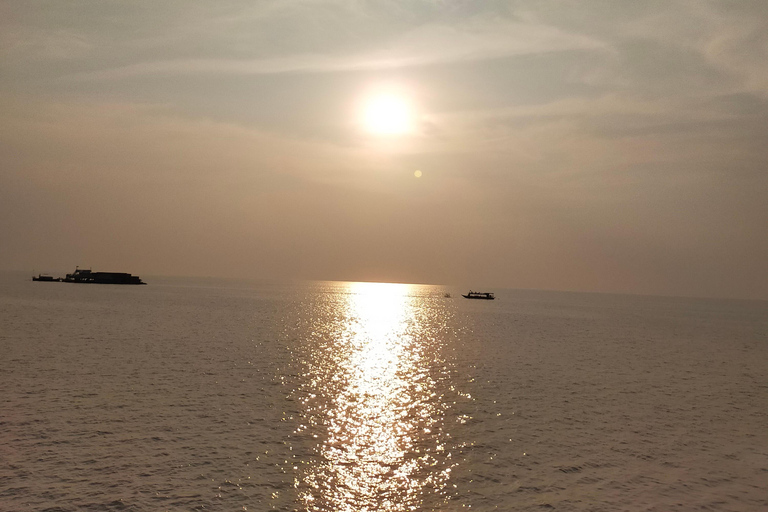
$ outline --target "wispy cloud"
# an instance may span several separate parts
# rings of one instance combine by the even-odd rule
[[[304,72],[308,73],[372,70],[387,70],[443,63],[493,59],[510,56],[572,50],[598,49],[604,46],[599,41],[580,35],[573,35],[556,28],[504,20],[493,20],[483,23],[476,21],[462,26],[427,24],[391,37],[383,49],[373,49],[368,51],[303,53],[273,57],[250,59],[206,58],[177,59],[138,63],[106,69],[69,75],[71,80],[112,80],[147,75],[164,75],[216,73],[253,75]]]
[[[7,59],[17,58],[22,59],[51,60],[69,60],[88,57],[96,47],[87,37],[80,33],[67,30],[58,30],[46,31],[24,26],[13,25],[4,27],[0,32],[0,55]]]

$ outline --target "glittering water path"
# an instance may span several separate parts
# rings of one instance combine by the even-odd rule
[[[317,441],[304,464],[297,468],[296,485],[303,503],[308,510],[360,511],[365,510],[404,511],[418,509],[447,500],[444,490],[452,465],[445,447],[449,440],[443,423],[457,395],[449,391],[451,372],[444,359],[444,317],[430,314],[430,297],[414,295],[408,285],[351,283],[345,293],[326,296],[312,312],[310,335],[299,349],[302,377],[295,396],[302,404],[295,436]]]

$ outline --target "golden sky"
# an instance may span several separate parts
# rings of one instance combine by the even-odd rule
[[[414,282],[497,288],[531,288],[768,299],[768,1],[550,2],[401,1],[383,2],[282,0],[258,2],[1,2],[0,15],[0,268],[60,272],[79,266],[138,274]]]

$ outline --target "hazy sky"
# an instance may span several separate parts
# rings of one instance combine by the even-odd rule
[[[489,288],[538,288],[768,299],[768,1],[751,1],[311,1],[0,1],[0,268],[60,272],[80,266],[139,274],[420,282]],[[407,134],[373,134],[363,119],[369,97],[385,89],[410,109]]]

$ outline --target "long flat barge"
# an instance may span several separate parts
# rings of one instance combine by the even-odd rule
[[[53,278],[52,276],[41,274],[32,278],[33,281],[50,282],[82,283],[89,284],[108,284],[131,285],[147,285],[140,278],[129,273],[113,272],[94,272],[90,269],[80,269],[76,266],[76,270],[72,273],[68,274],[63,278]]]
[[[130,273],[108,272],[94,272],[89,269],[81,269],[77,268],[72,274],[66,274],[66,277],[61,281],[72,283],[105,284],[144,285],[147,284],[141,280],[139,276],[134,276]]]

